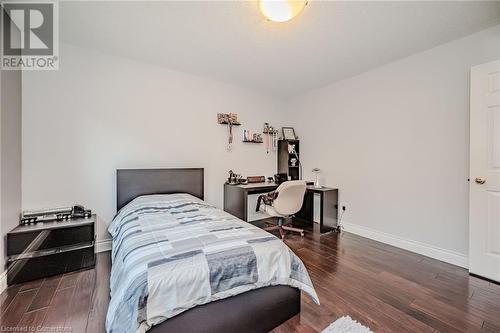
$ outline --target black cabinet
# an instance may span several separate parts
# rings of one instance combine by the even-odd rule
[[[7,283],[13,284],[76,270],[95,266],[95,226],[96,216],[92,214],[91,218],[80,218],[67,221],[57,221],[41,223],[30,225],[20,225],[7,234],[7,252],[8,260]]]

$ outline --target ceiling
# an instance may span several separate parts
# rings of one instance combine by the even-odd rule
[[[246,87],[281,98],[289,97],[354,75],[500,23],[500,2],[461,2],[439,1],[410,2],[352,1],[330,2],[310,0],[303,12],[290,22],[276,23],[265,20],[259,12],[257,1],[201,1],[158,1],[60,2],[60,37],[63,42],[112,54],[136,59],[165,67]]]

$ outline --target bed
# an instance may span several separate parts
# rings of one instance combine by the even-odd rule
[[[278,238],[260,229],[204,202],[204,170],[200,168],[183,169],[135,169],[117,170],[117,214],[108,228],[113,238],[111,285],[111,299],[105,326],[108,333],[141,332],[165,333],[170,332],[267,332],[300,312],[301,290],[308,294],[315,302],[319,302],[304,265]]]

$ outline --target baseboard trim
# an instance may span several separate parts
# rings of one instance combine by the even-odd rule
[[[431,245],[390,234],[366,227],[350,223],[343,223],[344,230],[351,233],[387,244],[400,248],[438,260],[442,261],[465,268],[468,268],[468,257],[460,253],[444,249]]]
[[[0,293],[2,293],[6,288],[7,290],[7,270],[6,270],[0,274]]]
[[[96,253],[111,251],[112,247],[112,240],[110,239],[106,239],[102,240],[98,240],[96,243]]]

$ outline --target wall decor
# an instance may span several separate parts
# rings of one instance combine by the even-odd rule
[[[261,133],[254,133],[253,136],[253,141],[256,142],[261,143],[263,142],[262,135]]]
[[[236,113],[217,113],[217,119],[219,124],[231,124],[237,126],[241,125],[240,121],[239,123],[238,114]]]
[[[244,130],[243,137],[243,141],[251,141],[253,137],[252,134],[251,130]]]
[[[266,147],[266,151],[268,154],[271,149],[273,150],[271,151],[276,151],[278,146],[278,130],[276,129],[268,123],[266,123],[268,122],[264,123],[264,127],[263,131],[264,139]]]
[[[233,126],[237,126],[241,125],[241,124],[238,119],[238,114],[236,113],[217,113],[217,120],[219,124],[227,124],[229,132],[228,137],[228,143],[227,150],[230,151],[232,150],[233,136]]]
[[[244,130],[243,138],[243,142],[258,143],[263,143],[262,134],[260,133],[255,133],[250,130]]]
[[[293,127],[282,127],[283,139],[286,140],[297,140],[297,138],[295,134],[294,129]]]

